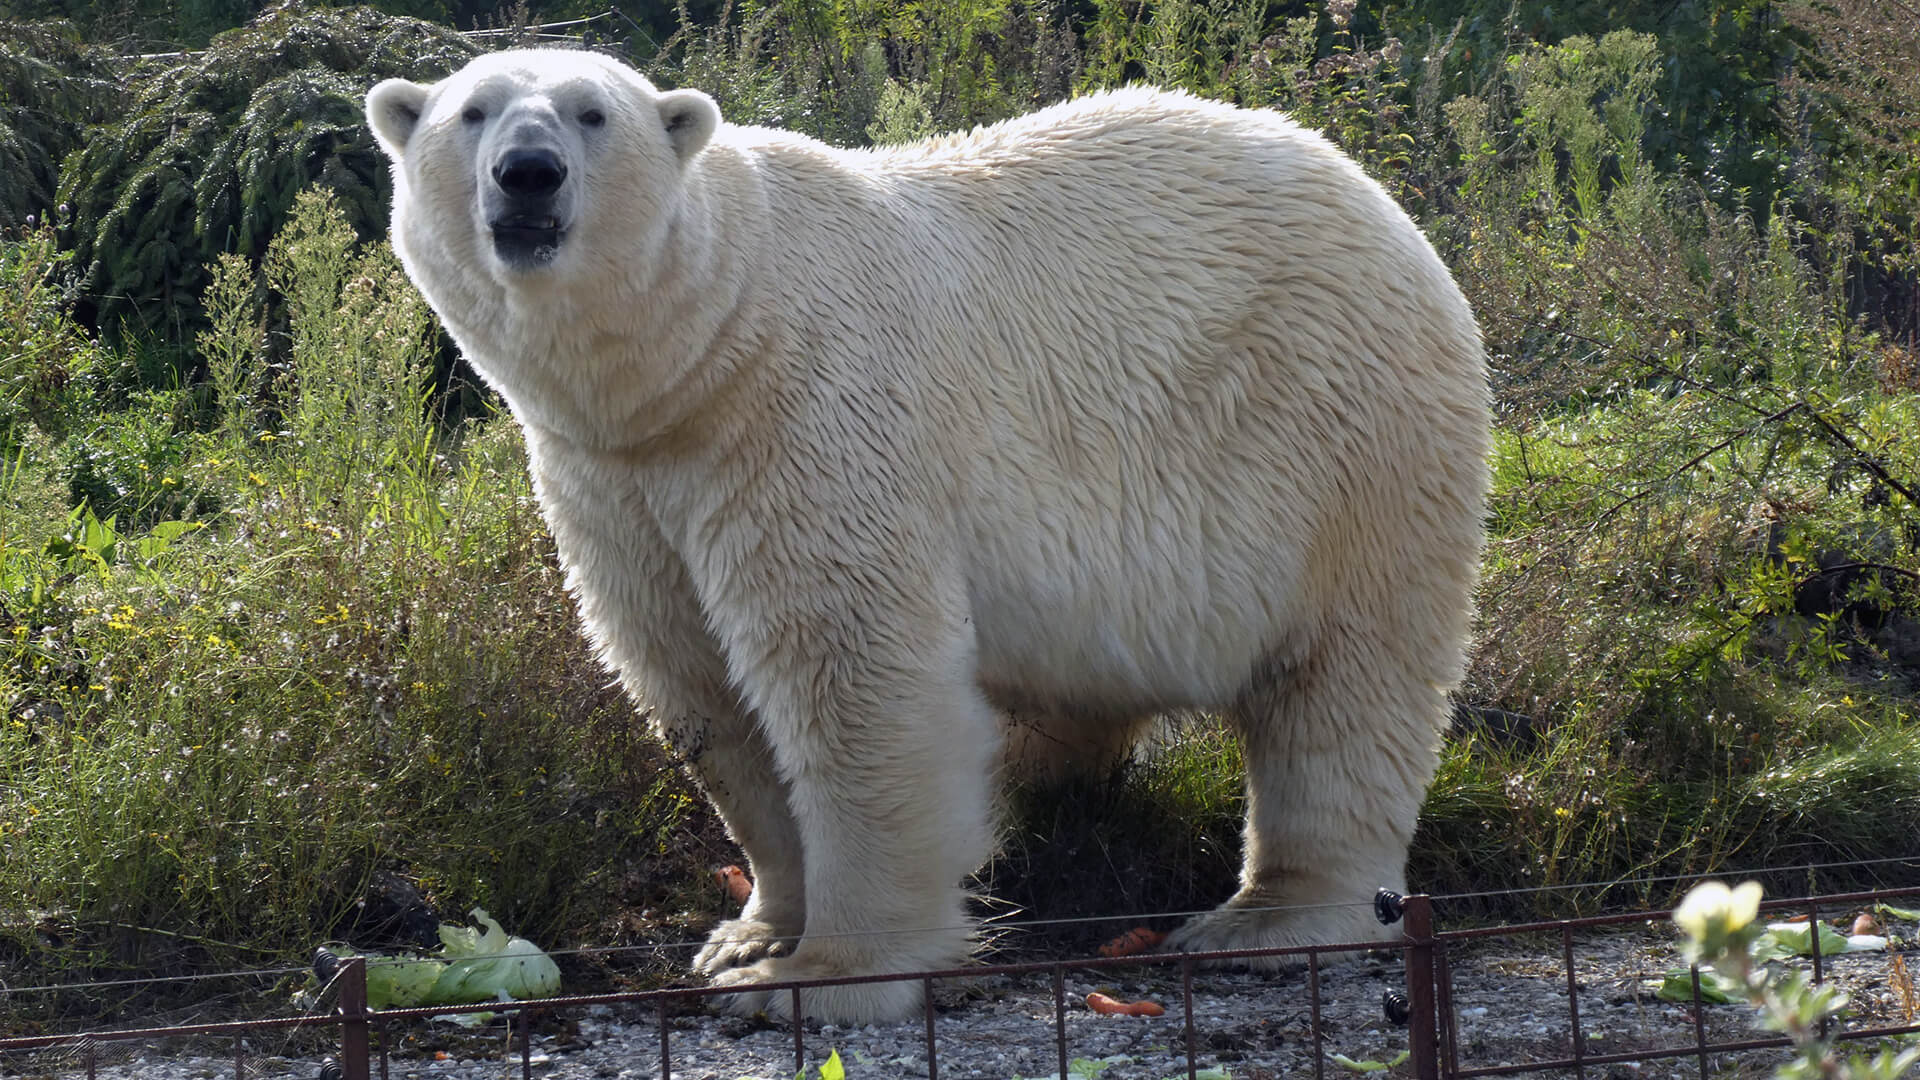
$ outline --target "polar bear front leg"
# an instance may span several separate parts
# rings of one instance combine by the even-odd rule
[[[768,596],[758,618],[723,636],[784,777],[805,860],[806,933],[793,953],[722,973],[715,983],[743,989],[728,1005],[735,1012],[790,1016],[792,994],[754,990],[755,983],[903,972],[956,966],[968,956],[974,936],[960,882],[986,858],[990,841],[990,777],[999,752],[997,718],[977,686],[971,629],[957,584],[947,587],[892,566],[888,577],[829,566]],[[837,1023],[867,1023],[913,1016],[922,1001],[919,982],[897,982],[810,989],[800,995],[805,1016]]]
[[[790,950],[805,927],[805,893],[801,841],[790,809],[786,785],[775,769],[774,755],[749,707],[728,683],[724,659],[706,626],[683,563],[661,543],[657,548],[631,547],[630,556],[645,550],[647,557],[637,560],[651,589],[628,589],[635,599],[650,596],[652,603],[630,605],[647,620],[621,639],[615,655],[637,699],[654,705],[655,730],[692,773],[746,857],[754,889],[739,915],[716,925],[691,966],[705,976]]]
[[[664,740],[680,754],[747,857],[754,889],[739,915],[716,925],[691,965],[696,972],[708,976],[791,950],[805,926],[805,901],[801,843],[789,809],[785,785],[772,769],[772,752],[744,707],[714,714],[687,715],[657,724]]]
[[[699,782],[749,863],[755,888],[739,917],[719,923],[693,963],[706,974],[759,960],[792,944],[804,929],[805,902],[800,839],[770,750],[749,707],[731,684],[721,648],[708,627],[686,563],[669,542],[626,467],[610,467],[552,433],[528,424],[525,430],[535,488],[554,534],[588,633],[633,700],[650,713],[655,731]]]

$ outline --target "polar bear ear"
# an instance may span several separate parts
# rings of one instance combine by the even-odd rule
[[[720,123],[720,113],[714,101],[704,93],[693,89],[681,89],[662,94],[658,100],[658,108],[663,125],[676,153],[682,162],[689,160],[707,144]]]
[[[407,142],[419,122],[428,94],[428,87],[402,79],[388,79],[374,86],[367,96],[366,113],[369,124],[383,150],[395,161],[402,159]]]

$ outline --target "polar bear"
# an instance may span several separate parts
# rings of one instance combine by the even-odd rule
[[[1351,160],[1283,116],[1141,87],[1097,94],[965,134],[881,150],[838,150],[797,134],[724,124],[712,99],[692,89],[662,91],[624,64],[589,52],[539,49],[488,54],[432,86],[391,79],[371,89],[366,115],[394,170],[392,241],[408,272],[523,429],[535,488],[591,641],[707,791],[749,861],[755,890],[740,917],[716,928],[694,965],[736,992],[732,1008],[783,1014],[791,997],[767,982],[950,968],[974,941],[962,883],[987,857],[1004,717],[1021,716],[1023,745],[1111,749],[1167,710],[1212,710],[1244,740],[1249,796],[1240,891],[1174,935],[1174,949],[1217,950],[1379,939],[1368,904],[1378,886],[1403,887],[1405,858],[1463,660],[1482,525],[1489,419],[1483,350],[1471,310],[1418,228]],[[919,981],[808,989],[805,1013],[843,1024],[906,1018],[920,1006]]]

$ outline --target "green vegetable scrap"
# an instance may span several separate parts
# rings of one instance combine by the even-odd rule
[[[542,950],[523,938],[509,936],[485,910],[476,907],[470,914],[481,925],[477,928],[442,923],[438,930],[443,949],[425,958],[370,957],[366,974],[368,1007],[375,1009],[469,1004],[477,1002],[527,1000],[557,994],[561,982],[557,965]],[[335,950],[342,958],[355,955],[347,950]]]
[[[1818,926],[1820,951],[1823,956],[1834,956],[1849,951],[1848,937],[1822,923],[1772,923],[1756,942],[1755,955],[1762,961],[1812,955],[1812,926]]]
[[[554,995],[560,986],[558,966],[542,950],[523,938],[511,937],[482,909],[476,908],[469,914],[484,927],[484,931],[442,923],[438,930],[449,965],[431,990],[432,1000],[423,1004],[452,1004],[494,1000],[526,1000]]]
[[[374,958],[366,965],[367,1007],[377,1010],[391,1006],[406,1007],[425,1003],[446,967],[443,962],[435,960],[390,960]]]

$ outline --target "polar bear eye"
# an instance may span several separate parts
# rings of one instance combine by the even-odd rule
[[[470,106],[463,111],[462,116],[463,121],[469,124],[476,124],[484,121],[485,117],[484,111],[477,107]]]
[[[591,128],[599,128],[605,124],[605,116],[599,109],[588,109],[580,114],[579,119],[584,126]]]

